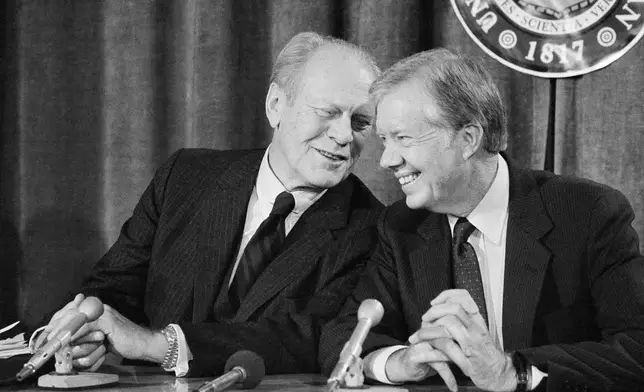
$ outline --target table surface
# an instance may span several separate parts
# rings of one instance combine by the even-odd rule
[[[93,387],[90,391],[99,392],[117,392],[122,391],[153,392],[189,392],[199,387],[206,381],[212,380],[212,378],[177,378],[154,367],[119,366],[105,366],[101,367],[101,373],[113,373],[119,375],[119,383],[114,385],[103,387]],[[326,378],[320,375],[310,374],[295,374],[291,375],[276,375],[266,376],[255,391],[327,391]],[[409,386],[371,386],[360,389],[343,389],[339,391],[367,391],[380,392],[427,391],[446,392],[450,390],[444,385],[411,385]],[[6,390],[15,391],[44,391],[52,389],[39,388],[33,380],[30,384],[10,386]],[[459,386],[459,391],[469,392],[480,391],[472,386]],[[226,391],[237,391],[242,389],[231,388]]]

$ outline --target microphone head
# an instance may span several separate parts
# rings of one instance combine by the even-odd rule
[[[384,309],[382,305],[378,300],[374,299],[364,299],[360,305],[358,311],[358,320],[363,319],[367,319],[371,321],[371,326],[375,326],[380,322],[382,318],[384,313]]]
[[[240,367],[244,369],[246,375],[242,383],[242,389],[251,389],[256,387],[261,381],[265,374],[265,365],[263,360],[260,356],[253,352],[248,350],[240,350],[230,356],[225,365],[224,371],[225,373],[236,367]]]
[[[80,313],[84,313],[87,317],[88,321],[93,321],[97,319],[102,315],[104,311],[104,307],[102,303],[98,298],[90,296],[84,299],[80,304],[78,309]]]

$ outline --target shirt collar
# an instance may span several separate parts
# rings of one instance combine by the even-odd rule
[[[259,203],[266,203],[272,207],[277,196],[282,192],[288,191],[277,177],[270,166],[268,159],[270,151],[270,144],[264,155],[260,165],[255,187]],[[298,190],[290,192],[293,196],[295,200],[295,206],[292,213],[297,215],[302,213],[307,209],[325,193],[326,189],[321,192],[315,192],[307,190]]]
[[[505,222],[508,211],[509,195],[509,172],[507,162],[499,153],[498,158],[498,169],[490,188],[484,197],[474,209],[467,217],[468,221],[474,225],[488,240],[497,245],[499,245],[501,241]],[[448,219],[452,231],[458,218],[449,214]]]

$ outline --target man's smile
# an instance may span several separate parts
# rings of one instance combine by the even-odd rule
[[[323,150],[316,148],[314,148],[319,154],[333,161],[345,161],[349,158],[343,155],[336,154]]]

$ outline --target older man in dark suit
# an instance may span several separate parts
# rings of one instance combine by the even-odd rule
[[[502,152],[506,145],[506,116],[500,95],[489,74],[477,62],[442,49],[420,53],[397,63],[375,82],[370,91],[377,106],[376,129],[385,146],[380,165],[393,170],[407,198],[390,206],[379,224],[379,244],[363,277],[336,320],[325,327],[321,338],[320,363],[328,373],[356,322],[356,309],[366,297],[381,300],[385,310],[383,320],[369,333],[364,346],[365,372],[368,377],[388,384],[441,378],[454,391],[459,368],[480,389],[493,391],[556,390],[640,390],[644,384],[644,259],[640,253],[637,235],[632,227],[633,211],[625,197],[618,191],[591,181],[522,168]]]
[[[182,150],[174,154],[157,172],[116,242],[94,268],[79,295],[52,318],[47,331],[56,332],[62,318],[77,307],[86,295],[97,296],[106,305],[104,314],[96,321],[85,326],[76,336],[73,364],[79,368],[98,369],[105,357],[106,347],[95,343],[104,339],[112,350],[126,358],[151,361],[180,376],[220,374],[228,357],[239,349],[253,350],[265,359],[267,373],[316,372],[319,327],[335,315],[354,284],[367,256],[375,245],[375,218],[383,206],[351,171],[370,132],[374,109],[368,98],[368,88],[379,73],[373,57],[346,41],[304,32],[294,37],[283,49],[276,60],[265,104],[266,114],[275,134],[267,150],[240,151]]]

